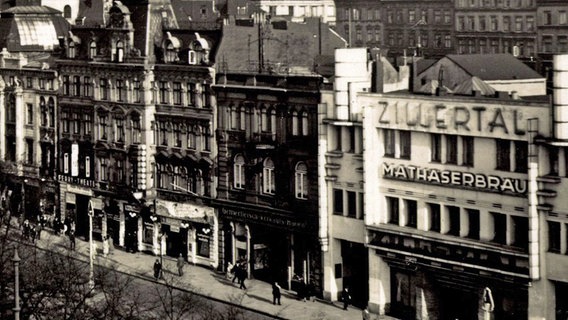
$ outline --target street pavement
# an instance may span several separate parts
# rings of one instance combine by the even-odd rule
[[[318,299],[304,302],[298,299],[294,291],[282,290],[281,305],[272,305],[272,289],[270,284],[259,280],[251,279],[246,279],[247,290],[240,290],[237,282],[233,283],[226,275],[205,267],[187,264],[184,269],[184,274],[180,278],[177,274],[176,262],[174,258],[163,256],[163,270],[167,279],[169,275],[175,277],[174,286],[217,300],[239,305],[243,308],[253,310],[262,314],[272,316],[277,319],[305,320],[339,320],[362,319],[361,309],[350,306],[347,310],[343,310],[341,302],[331,302]],[[153,275],[153,265],[157,257],[153,255],[144,253],[128,253],[116,247],[109,256],[104,257],[101,253],[95,257],[95,265],[113,266],[116,270],[155,282]],[[55,235],[49,230],[43,230],[40,240],[35,241],[37,246],[47,249],[53,246],[60,246],[69,247],[69,237]],[[89,243],[77,238],[76,247],[77,258],[88,261]],[[387,316],[375,316],[370,319],[395,319]],[[103,243],[95,241],[100,252]]]

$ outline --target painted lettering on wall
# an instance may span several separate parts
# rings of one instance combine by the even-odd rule
[[[486,191],[511,193],[518,194],[525,194],[527,190],[527,184],[526,180],[475,173],[435,169],[431,168],[424,168],[410,165],[406,166],[393,164],[383,163],[382,170],[383,177],[388,178],[409,181],[435,184],[440,185],[459,186],[468,188],[479,189]]]
[[[394,125],[398,126],[403,125],[411,129],[435,129],[465,133],[480,132],[522,136],[526,134],[526,123],[527,119],[519,109],[498,107],[472,106],[449,106],[441,104],[433,104],[429,105],[422,103],[418,104],[406,103],[379,103],[379,127],[386,125],[390,126]]]

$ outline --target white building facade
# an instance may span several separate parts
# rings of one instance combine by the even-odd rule
[[[360,93],[357,100],[363,108],[363,141],[366,241],[369,257],[369,304],[372,311],[401,318],[428,319],[551,319],[550,310],[543,305],[542,297],[551,290],[543,268],[546,227],[543,199],[551,195],[544,184],[549,180],[540,165],[548,154],[537,144],[538,138],[551,136],[551,108],[549,103],[467,97]]]

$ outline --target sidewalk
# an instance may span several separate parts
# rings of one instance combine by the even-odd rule
[[[247,279],[245,283],[247,287],[247,291],[239,289],[237,282],[233,283],[225,275],[204,267],[186,264],[183,277],[177,277],[176,259],[163,256],[163,268],[166,273],[174,273],[177,280],[176,286],[218,300],[234,303],[235,297],[242,298],[240,303],[243,307],[271,315],[278,319],[298,319],[333,320],[362,319],[361,310],[357,308],[350,306],[348,310],[343,310],[340,302],[334,303],[320,300],[304,302],[296,298],[296,293],[292,291],[282,290],[282,305],[272,305],[272,289],[269,283],[253,279]],[[96,256],[95,263],[99,265],[112,265],[119,271],[154,281],[153,272],[153,264],[157,256],[143,253],[129,253],[115,248],[112,254],[106,257],[100,255]],[[43,230],[41,240],[35,241],[38,247],[46,248],[48,244],[57,244],[68,247],[69,243],[68,236],[56,236],[49,230]],[[88,260],[89,243],[77,238],[76,245],[76,251],[79,259]],[[395,319],[387,316],[376,317],[371,319]],[[100,242],[96,242],[99,249],[103,246]]]

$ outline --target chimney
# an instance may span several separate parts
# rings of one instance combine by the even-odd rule
[[[553,60],[553,107],[554,129],[554,137],[561,140],[568,140],[568,54],[561,54],[559,55],[554,55]]]
[[[373,63],[373,71],[371,88],[372,92],[377,93],[383,93],[384,85],[384,73],[383,69],[384,67],[379,54],[377,52],[375,61]]]

